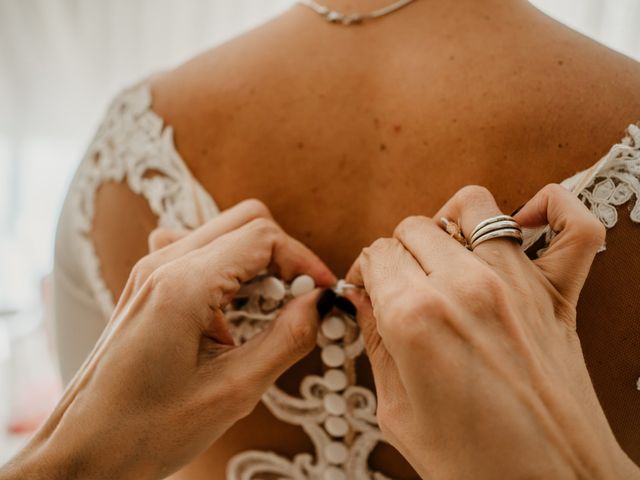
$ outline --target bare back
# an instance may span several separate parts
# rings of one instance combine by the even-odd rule
[[[640,120],[640,66],[559,25],[523,1],[418,2],[375,23],[349,28],[327,24],[307,9],[298,6],[265,25],[152,80],[153,110],[174,128],[176,147],[197,179],[223,209],[251,196],[263,200],[286,231],[306,243],[341,277],[361,250],[379,236],[389,236],[400,219],[412,214],[433,214],[456,190],[471,183],[489,187],[506,213],[521,205],[546,183],[560,181],[593,164],[622,137],[625,126]],[[631,356],[635,350],[637,370],[640,333],[636,314],[640,289],[640,228],[621,213],[620,223],[609,237],[607,251],[598,258],[580,303],[579,329],[594,382],[619,441],[636,462],[640,462],[640,394],[626,383],[633,376]],[[134,262],[146,252],[146,238],[156,221],[144,201],[119,184],[105,184],[97,198],[93,236],[107,286],[118,296]],[[225,459],[247,447],[272,449],[289,455],[310,448],[303,432],[274,420],[261,406],[182,473],[185,478],[223,478]],[[411,470],[390,448],[377,449],[371,459],[377,469],[396,478],[414,478]],[[292,388],[301,376],[319,364],[315,353],[282,380]],[[123,212],[137,212],[128,223],[123,235]],[[369,385],[366,366],[360,368]],[[347,2],[333,2],[348,9]]]

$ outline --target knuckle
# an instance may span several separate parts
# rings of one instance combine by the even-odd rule
[[[440,313],[444,304],[443,300],[440,295],[434,292],[421,292],[420,294],[412,295],[410,299],[407,302],[408,307],[415,312],[419,312]]]
[[[377,239],[367,247],[363,248],[361,252],[360,258],[363,263],[368,263],[372,261],[376,257],[385,253],[398,246],[398,241],[394,239],[382,237]]]
[[[545,194],[549,196],[564,195],[568,193],[568,191],[558,183],[549,183],[543,187],[541,191],[545,193]]]
[[[426,216],[414,215],[405,218],[398,224],[394,231],[394,236],[399,236],[401,237],[407,234],[407,232],[423,227],[430,219]]]
[[[442,298],[438,294],[430,292],[421,292],[399,296],[390,306],[387,315],[382,316],[380,324],[380,328],[385,331],[386,337],[395,338],[402,342],[413,342],[415,338],[420,338],[425,326],[425,318],[441,318],[445,313],[445,304]]]
[[[239,205],[243,207],[247,211],[250,218],[264,218],[271,219],[272,217],[271,213],[267,206],[261,201],[257,199],[253,198],[241,201]]]
[[[486,290],[492,293],[499,293],[503,291],[505,285],[504,282],[498,273],[493,270],[489,268],[484,268],[479,276],[478,280],[481,287]]]
[[[370,246],[366,248],[366,250],[373,251],[383,251],[388,249],[397,242],[390,238],[382,237],[384,238],[379,238],[374,241]]]
[[[482,267],[468,271],[466,275],[463,283],[459,285],[459,293],[468,307],[474,309],[479,308],[483,310],[486,308],[492,308],[502,304],[507,295],[507,285],[497,272],[487,267]]]
[[[396,239],[383,237],[375,240],[370,246],[363,249],[363,253],[368,256],[384,253],[388,252],[401,246],[399,242]]]
[[[268,218],[258,218],[251,221],[248,225],[256,234],[267,239],[270,239],[276,236],[280,233],[280,229],[276,223],[272,219]]]
[[[584,244],[598,248],[604,243],[606,235],[606,228],[590,211],[581,218],[575,220],[574,233]]]
[[[162,243],[166,235],[166,230],[163,228],[156,228],[149,234],[148,241],[149,250],[151,251],[156,250],[158,246]]]
[[[500,276],[493,270],[490,268],[485,267],[474,269],[472,273],[466,277],[473,290],[479,294],[486,292],[492,294],[494,294],[502,292],[504,288],[504,283]]]
[[[134,281],[137,285],[140,285],[146,281],[158,267],[158,265],[153,255],[148,255],[143,257],[136,262],[131,272],[131,276]]]
[[[171,287],[175,282],[176,275],[174,271],[175,269],[167,265],[163,265],[153,270],[147,277],[145,282],[152,291],[156,294],[154,297],[164,299],[169,299],[173,297],[172,291],[175,289]]]
[[[585,205],[581,205],[583,214],[574,215],[571,220],[571,227],[577,241],[589,245],[600,246],[604,243],[606,234],[606,227]],[[543,190],[548,197],[569,197],[574,201],[578,203],[582,203],[572,196],[568,190],[560,184],[554,183],[545,186]]]
[[[493,196],[489,190],[485,187],[477,185],[469,185],[460,189],[455,195],[456,198],[464,204],[471,204],[479,202],[485,202],[488,200],[493,200]]]

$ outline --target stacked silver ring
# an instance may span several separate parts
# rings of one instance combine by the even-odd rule
[[[477,246],[486,241],[498,238],[511,238],[515,240],[521,245],[523,241],[522,236],[522,230],[519,224],[510,215],[499,215],[489,218],[479,223],[474,229],[469,237],[468,246],[469,250],[474,250]]]

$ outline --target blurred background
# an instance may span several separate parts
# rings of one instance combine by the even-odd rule
[[[9,458],[47,414],[61,391],[54,354],[50,347],[49,327],[50,282],[56,221],[68,183],[110,99],[122,88],[160,70],[167,69],[276,15],[296,2],[287,0],[0,0],[0,465]],[[640,0],[531,0],[534,5],[571,27],[640,61]]]

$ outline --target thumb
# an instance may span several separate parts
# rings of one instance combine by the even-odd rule
[[[605,229],[601,223],[580,200],[559,184],[550,184],[541,189],[513,218],[524,227],[537,227],[548,224],[556,234],[549,247],[535,263],[554,286],[567,300],[575,304],[581,291],[596,253],[604,245]]]
[[[407,399],[406,390],[400,378],[396,363],[388,351],[377,329],[377,323],[370,300],[364,290],[348,289],[344,294],[354,305],[357,310],[357,321],[362,333],[363,339],[374,377],[378,404],[386,408],[392,405],[407,405]]]
[[[370,299],[362,289],[349,289],[345,291],[344,296],[353,303],[357,311],[357,321],[361,331],[366,350],[374,371],[379,367],[379,361],[382,355],[386,354],[386,350],[377,329],[376,321]]]
[[[317,306],[322,296],[326,296],[327,290],[316,290],[291,300],[268,327],[245,343],[229,352],[229,368],[233,370],[232,377],[237,379],[239,384],[245,387],[247,394],[259,396],[281,375],[295,363],[312,351],[316,344],[319,319],[319,315]]]

